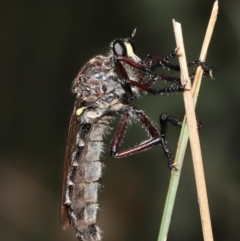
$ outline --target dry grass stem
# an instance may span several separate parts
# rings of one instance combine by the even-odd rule
[[[170,223],[173,209],[181,173],[182,166],[184,158],[185,152],[187,146],[189,133],[186,122],[186,117],[185,115],[183,122],[181,131],[178,143],[178,146],[174,162],[177,163],[177,170],[171,172],[171,176],[167,195],[163,214],[159,234],[158,241],[166,241]],[[218,1],[215,1],[205,36],[200,56],[200,61],[205,61],[208,48],[213,31],[217,17],[218,9]],[[192,96],[192,100],[190,101],[190,95],[189,98],[190,103],[192,101],[194,106],[196,105],[203,72],[201,67],[199,67],[196,72],[194,82],[191,90]],[[202,220],[208,219],[207,223],[209,223],[210,225],[206,224],[207,225],[203,224],[204,240],[209,240],[209,241],[213,240],[210,219],[209,215],[208,206],[207,211],[208,215],[206,217],[204,213],[205,208],[202,205],[202,198],[201,203],[200,211],[203,218]],[[197,182],[201,184],[201,180]],[[207,203],[207,199],[203,202]],[[204,188],[205,192],[206,194],[206,188]],[[196,126],[194,124],[194,129]],[[201,196],[201,191],[199,192]],[[187,82],[190,83],[190,81]],[[190,91],[187,92],[190,93]]]
[[[199,206],[203,232],[204,240],[210,241],[213,240],[212,230],[210,218],[210,214],[208,204],[207,194],[204,174],[200,142],[198,134],[196,117],[195,112],[195,108],[193,100],[191,91],[185,91],[183,95],[184,99],[187,121],[191,149],[195,175],[197,189]],[[182,84],[186,84],[186,89],[191,89],[191,82],[189,76],[185,52],[182,35],[181,24],[176,22],[173,19],[173,23],[176,41],[177,46],[180,48],[180,53],[179,60],[181,72],[181,80]]]

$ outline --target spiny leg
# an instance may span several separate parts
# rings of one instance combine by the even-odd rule
[[[130,97],[134,95],[131,90],[130,85],[139,87],[141,90],[146,91],[154,95],[168,93],[179,92],[183,92],[185,89],[183,85],[181,85],[179,78],[173,77],[166,75],[162,74],[157,76],[158,75],[153,75],[146,83],[142,83],[134,80],[130,80],[125,69],[122,64],[121,61],[126,63],[133,67],[145,72],[152,74],[152,71],[156,69],[161,66],[166,66],[176,71],[180,71],[179,65],[169,62],[172,57],[177,56],[178,49],[174,50],[170,54],[163,58],[159,57],[155,57],[158,62],[150,68],[149,67],[150,60],[151,56],[149,54],[147,57],[142,63],[138,63],[126,57],[122,56],[115,56],[115,64],[123,79],[121,84],[122,86]],[[157,77],[164,80],[170,81],[177,83],[169,87],[162,88],[157,90],[151,87],[157,79]],[[188,63],[189,67],[196,65],[197,66],[201,66],[204,70],[204,72],[209,74],[212,78],[214,76],[212,67],[203,62],[199,61],[193,61]],[[144,75],[139,79],[141,79],[146,75]]]
[[[155,71],[156,70],[160,67],[164,67],[165,66],[170,68],[174,70],[176,70],[174,65],[173,68],[169,67],[168,64],[171,58],[172,59],[174,57],[178,56],[178,48],[168,54],[167,56],[163,57],[158,56],[154,56],[153,58],[157,63],[154,65],[150,67],[151,71]]]
[[[197,67],[201,66],[203,70],[204,74],[204,75],[208,75],[212,78],[210,79],[214,79],[215,75],[214,76],[214,71],[212,66],[206,63],[199,60],[195,60],[197,61],[191,61],[187,63],[187,67],[189,68],[194,66]],[[180,66],[177,64],[171,62],[167,62],[163,65],[167,67],[168,67],[168,68],[176,71],[180,71]]]
[[[121,119],[117,130],[110,144],[110,155],[114,156],[115,157],[122,158],[136,153],[142,151],[146,150],[155,145],[160,144],[155,140],[159,137],[159,133],[158,131],[148,118],[143,112],[143,111],[135,109],[129,109],[128,112],[124,113],[124,114]],[[143,124],[146,129],[149,133],[151,137],[155,139],[151,139],[140,144],[132,148],[127,149],[129,150],[122,151],[118,153],[117,151],[120,145],[123,138],[130,115],[134,116],[140,120]]]
[[[167,145],[166,137],[167,127],[167,123],[169,122],[175,126],[177,127],[181,127],[182,126],[182,122],[176,118],[168,115],[166,114],[162,114],[159,116],[160,130],[160,135],[163,139],[164,140],[166,145]],[[169,167],[172,170],[175,166],[174,161],[172,158],[172,162],[168,163]],[[165,153],[166,157],[168,154],[169,153]],[[170,153],[170,150],[169,151]],[[172,153],[171,154],[172,156]]]
[[[127,111],[121,119],[119,125],[118,129],[115,134],[110,144],[110,155],[111,155],[117,158],[121,158],[132,155],[136,153],[144,151],[156,145],[161,145],[164,153],[167,159],[169,168],[172,169],[173,167],[173,156],[164,137],[161,135],[152,123],[144,113],[144,112],[140,110],[134,109],[134,113],[135,117],[139,119],[149,133],[152,138],[137,145],[132,148],[122,151],[118,153],[117,151],[120,145],[124,135],[128,119],[129,119],[130,115]],[[130,114],[133,115],[133,112]]]
[[[176,118],[172,116],[170,116],[164,113],[159,116],[160,129],[160,133],[161,137],[165,140],[166,139],[167,125],[168,122],[177,127],[181,128],[182,126],[182,121],[181,121]],[[197,126],[198,130],[200,130],[202,125],[200,121],[197,121]],[[171,169],[173,169],[175,165],[174,166],[174,162],[173,161],[169,167]],[[167,155],[166,153],[165,155]]]
[[[121,143],[126,127],[129,116],[128,112],[124,114],[120,122],[119,127],[112,140],[110,146],[110,154],[115,157],[121,158],[132,155],[136,153],[144,151],[156,145],[161,145],[164,153],[167,159],[169,168],[172,170],[175,167],[172,153],[170,149],[166,140],[167,124],[169,122],[175,126],[180,127],[182,126],[182,122],[176,118],[165,114],[161,114],[159,118],[160,126],[160,135],[146,115],[141,111],[137,109],[136,115],[146,128],[152,138],[137,145],[127,150],[122,151],[118,153],[117,150]],[[200,122],[198,122],[198,129],[200,126]]]
[[[171,59],[179,55],[179,50],[177,47],[174,51],[170,52],[167,56],[163,57],[157,56],[152,57],[151,55],[147,55],[146,59],[141,63],[138,63],[126,57],[122,56],[115,56],[115,63],[119,62],[120,61],[124,62],[130,65],[131,66],[143,71],[151,74],[152,72],[156,70],[160,67],[167,67],[175,71],[180,71],[180,66],[177,64],[170,62]],[[212,66],[206,63],[199,60],[195,60],[197,61],[191,61],[187,63],[188,68],[194,66],[199,67],[197,66],[201,66],[204,72],[204,74],[209,75],[213,80],[214,78],[214,71]],[[151,59],[156,61],[156,63],[150,67]]]
[[[163,58],[158,56],[153,57],[153,58],[157,63],[149,68],[151,69],[149,70],[153,71],[157,70],[160,67],[167,67],[172,70],[176,71],[180,71],[180,66],[177,64],[170,62],[171,58],[175,57],[179,55],[179,50],[177,47],[176,49]],[[195,60],[197,61],[191,61],[187,63],[188,68],[192,67],[193,66],[197,66],[195,67],[201,66],[203,70],[205,75],[209,75],[213,80],[214,78],[214,71],[212,66],[206,63],[199,60]]]
[[[169,87],[161,88],[157,90],[151,87],[151,85],[139,82],[140,81],[130,80],[126,71],[124,67],[120,61],[119,60],[123,61],[136,68],[141,70],[146,71],[147,67],[141,64],[135,62],[130,59],[123,56],[116,56],[115,63],[116,66],[122,78],[122,80],[121,84],[125,91],[131,99],[133,95],[132,91],[130,86],[136,86],[140,88],[141,90],[146,91],[154,95],[168,93],[179,92],[183,92],[185,89],[185,87],[179,83],[172,85]],[[170,80],[171,77],[163,76],[161,77]],[[173,81],[174,77],[172,77]]]
[[[192,61],[187,63],[188,68],[189,67],[196,66],[196,67],[201,66],[204,72],[204,75],[208,75],[212,78],[210,79],[214,79],[215,77],[213,67],[205,62],[199,61],[201,60],[195,60],[197,61]]]

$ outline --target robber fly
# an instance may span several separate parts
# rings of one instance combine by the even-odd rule
[[[89,60],[83,67],[73,82],[72,90],[76,97],[73,112],[70,121],[65,155],[61,207],[61,220],[62,228],[67,229],[70,223],[75,227],[77,238],[82,241],[100,241],[102,237],[102,232],[96,224],[97,212],[99,208],[97,201],[100,185],[98,181],[102,174],[103,165],[100,161],[104,146],[103,139],[104,135],[111,130],[109,125],[113,119],[112,115],[117,112],[121,117],[119,126],[110,144],[110,155],[118,158],[122,158],[148,149],[156,145],[160,145],[166,156],[169,168],[173,169],[173,156],[166,142],[165,137],[167,121],[177,126],[181,126],[181,122],[174,118],[165,114],[160,115],[160,132],[154,125],[142,110],[130,105],[131,100],[138,98],[147,93],[155,95],[176,92],[184,92],[184,87],[180,82],[179,78],[168,76],[163,74],[159,75],[152,73],[160,67],[165,66],[174,70],[179,71],[179,65],[174,64],[169,60],[178,54],[175,50],[164,58],[147,56],[146,60],[141,60],[135,53],[133,43],[133,39],[136,33],[136,28],[130,37],[115,39],[110,45],[110,52],[106,55],[98,55]],[[120,145],[124,135],[126,127],[133,120],[140,121],[151,138],[127,150],[121,151],[117,151]],[[206,74],[212,74],[212,67],[200,61],[192,61],[187,66],[202,66]],[[154,89],[152,84],[161,79],[174,82],[171,86],[159,89]]]

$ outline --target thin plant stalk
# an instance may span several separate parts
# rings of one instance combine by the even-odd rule
[[[177,163],[177,170],[172,171],[167,195],[163,214],[162,219],[160,230],[158,238],[158,241],[163,241],[167,240],[167,236],[170,224],[175,199],[181,172],[182,166],[183,161],[187,145],[189,135],[187,126],[186,121],[186,117],[185,115],[183,122],[178,144],[178,147],[176,152],[175,163]],[[217,17],[218,9],[218,1],[215,1],[213,7],[211,16],[209,22],[204,40],[203,45],[200,56],[199,60],[205,61],[208,48],[213,31]],[[192,89],[193,105],[195,106],[197,102],[197,99],[200,87],[202,75],[202,67],[197,68],[197,69]],[[212,236],[210,233],[210,239],[204,239],[207,240],[211,240]],[[207,235],[204,235],[204,238],[207,238]]]
[[[204,240],[209,240],[209,241],[213,240],[212,230],[210,216],[206,187],[201,150],[199,137],[197,127],[197,122],[196,118],[195,109],[192,97],[192,93],[189,91],[185,91],[183,95],[184,99],[188,130],[189,132],[189,137],[192,156],[196,183],[197,188],[198,200],[202,225]],[[183,41],[182,32],[180,23],[174,21],[175,39],[176,37],[177,46],[179,46],[181,55],[179,56],[179,60],[181,72],[181,80],[182,84],[185,84],[187,89],[191,89],[191,82],[189,76],[184,46]]]

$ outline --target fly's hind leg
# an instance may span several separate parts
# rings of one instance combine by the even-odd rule
[[[134,107],[131,107],[124,113],[120,121],[119,126],[110,144],[110,155],[111,155],[117,158],[121,158],[129,156],[149,149],[157,145],[161,145],[162,148],[165,155],[166,156],[169,168],[172,169],[174,168],[173,161],[173,156],[171,151],[165,139],[165,135],[160,134],[156,127],[155,127],[143,111],[139,110]],[[130,116],[134,116],[137,119],[142,123],[144,127],[151,137],[150,139],[146,140],[135,146],[126,150],[120,151],[118,153],[118,149],[120,145],[124,135],[128,121],[130,117]]]

